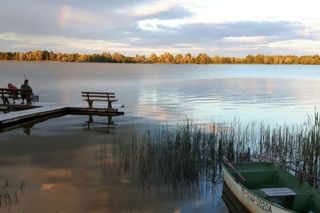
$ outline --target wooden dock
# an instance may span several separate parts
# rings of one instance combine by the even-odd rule
[[[0,113],[1,111],[3,112],[7,112],[18,111],[30,109],[37,108],[40,106],[29,105],[23,104],[0,104]]]
[[[47,104],[49,105],[40,106],[18,111],[13,110],[13,112],[0,114],[0,130],[2,129],[20,125],[26,122],[33,121],[41,120],[45,120],[51,117],[63,116],[68,114],[79,115],[90,115],[107,116],[111,117],[112,116],[124,115],[124,112],[121,112],[116,109],[95,108],[79,107],[75,107],[63,105],[53,105]],[[17,107],[21,107],[18,104]]]

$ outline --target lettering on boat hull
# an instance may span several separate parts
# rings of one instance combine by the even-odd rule
[[[249,191],[245,188],[241,186],[241,193],[244,198],[250,201],[255,205],[265,212],[270,213],[272,213],[272,209],[271,205],[263,200],[262,200],[254,195]]]

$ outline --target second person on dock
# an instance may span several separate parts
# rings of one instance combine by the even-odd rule
[[[22,91],[21,92],[22,103],[20,104],[24,104],[24,99],[26,99],[27,104],[31,104],[32,94],[32,89],[29,85],[28,83],[28,79],[25,79],[24,82],[25,83],[21,85],[21,90],[24,90]]]

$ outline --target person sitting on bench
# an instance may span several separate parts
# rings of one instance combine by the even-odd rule
[[[8,89],[10,90],[11,96],[12,98],[17,99],[18,97],[18,88],[11,83],[8,84]]]
[[[25,79],[24,84],[21,85],[21,91],[22,89],[21,93],[22,103],[20,104],[24,104],[24,99],[26,99],[27,103],[27,104],[31,104],[32,94],[32,89],[28,84],[28,79]]]

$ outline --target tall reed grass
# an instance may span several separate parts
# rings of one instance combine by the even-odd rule
[[[196,187],[203,181],[208,181],[214,184],[221,180],[221,159],[224,154],[229,160],[234,162],[253,161],[259,156],[263,155],[270,156],[283,166],[283,168],[292,168],[293,173],[299,177],[302,181],[306,181],[317,188],[319,188],[320,166],[320,117],[318,112],[315,112],[313,116],[309,116],[305,123],[298,125],[285,125],[287,124],[272,126],[268,125],[263,122],[252,122],[248,124],[243,124],[237,120],[221,123],[213,123],[210,125],[198,125],[188,120],[177,125],[176,128],[164,127],[160,127],[156,130],[149,131],[143,135],[133,135],[130,142],[119,145],[118,149],[120,156],[120,164],[124,173],[135,173],[144,186],[148,186],[161,183],[170,184],[174,187],[183,186],[192,186]]]

